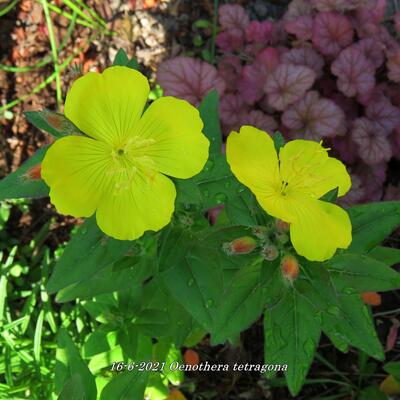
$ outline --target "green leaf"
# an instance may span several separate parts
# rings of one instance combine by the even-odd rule
[[[139,65],[136,59],[137,58],[132,58],[130,61],[125,51],[121,48],[120,48],[117,53],[115,57],[112,65],[115,66],[125,66],[132,69],[136,69],[136,71],[139,67]]]
[[[278,131],[276,131],[273,135],[272,137],[274,142],[275,148],[278,154],[279,154],[280,148],[284,146],[285,142],[285,140],[281,133]]]
[[[282,297],[284,288],[278,260],[274,262],[268,262],[260,259],[252,260],[238,270],[230,282],[229,286],[224,291],[222,297],[223,299],[217,309],[214,327],[212,331],[212,344],[222,343],[229,338],[237,336],[259,318],[265,305],[272,306]]]
[[[362,390],[357,398],[357,400],[388,400],[388,397],[380,390],[379,386],[375,385],[374,385],[366,387]]]
[[[166,338],[161,338],[154,346],[153,355],[153,359],[161,363],[165,362],[165,367],[163,373],[167,378],[169,382],[173,385],[179,385],[183,382],[184,378],[184,372],[178,369],[176,370],[172,370],[168,367],[174,362],[178,362],[181,366],[183,363],[181,352],[174,344],[170,339]]]
[[[353,230],[353,239],[348,251],[360,253],[370,250],[382,242],[385,238],[389,236],[393,230],[397,228],[400,224],[400,202],[396,202],[383,202],[360,205],[350,208],[349,213],[352,222]]]
[[[84,344],[82,348],[83,353],[83,358],[90,358],[94,356],[108,351],[115,347],[117,343],[116,340],[116,331],[109,331],[105,329],[100,328],[95,331],[91,333],[87,336]]]
[[[246,229],[239,227],[232,227],[219,229],[210,229],[195,235],[182,231],[180,235],[176,232],[172,236],[164,238],[163,251],[159,258],[161,275],[164,283],[170,293],[195,319],[201,325],[209,332],[213,325],[216,312],[216,307],[221,299],[225,280],[225,270],[234,272],[241,265],[247,262],[254,255],[240,255],[228,256],[223,250],[223,243],[248,234]]]
[[[71,241],[67,245],[52,274],[47,285],[47,292],[54,293],[71,285],[86,281],[97,274],[104,268],[108,266],[126,254],[132,246],[132,242],[128,241],[120,241],[106,236],[98,227],[94,218],[87,219],[84,223],[73,236]]]
[[[298,394],[305,380],[308,371],[311,365],[320,337],[321,328],[319,318],[315,318],[315,311],[307,299],[302,296],[297,290],[292,289],[287,292],[285,297],[276,306],[265,312],[264,321],[265,345],[265,363],[270,364],[288,365],[285,372],[287,383],[290,391],[294,396]]]
[[[143,399],[146,386],[148,380],[149,372],[145,371],[139,371],[136,369],[132,371],[126,371],[122,373],[119,373],[113,377],[113,378],[104,388],[100,396],[100,400],[124,400]]]
[[[334,188],[336,189],[333,189],[320,198],[320,200],[332,203],[335,203],[337,199],[338,195],[338,187]]]
[[[58,397],[58,400],[84,400],[86,399],[85,395],[85,391],[84,384],[80,375],[75,373],[69,378],[62,389],[62,390]]]
[[[49,133],[56,138],[59,138],[70,135],[83,135],[81,131],[67,118],[63,114],[45,109],[40,111],[31,111],[23,112],[28,121],[32,123],[36,127]]]
[[[303,261],[302,271],[307,279],[298,279],[295,283],[296,289],[304,295],[313,306],[315,310],[314,313],[322,316],[322,328],[332,340],[336,344],[340,346],[339,349],[345,352],[346,348],[343,342],[347,343],[361,349],[375,358],[379,359],[383,356],[382,347],[376,335],[375,329],[369,311],[362,301],[359,293],[351,287],[340,284],[340,287],[335,287],[337,282],[331,279],[331,274],[322,264]]]
[[[96,400],[97,391],[95,381],[87,366],[81,358],[79,353],[68,333],[64,328],[61,328],[58,334],[56,355],[55,378],[55,388],[57,393],[61,393],[65,385],[70,378],[76,374],[80,376],[82,383],[82,389],[84,390],[81,396],[76,398],[83,398],[87,400]]]
[[[125,66],[128,64],[129,60],[129,59],[124,49],[120,48],[117,52],[113,62],[113,66]]]
[[[378,246],[369,251],[367,255],[370,257],[382,262],[389,266],[391,266],[395,264],[400,263],[400,249],[392,248],[382,246]]]
[[[389,362],[384,365],[383,368],[387,373],[393,376],[396,380],[400,382],[400,362],[398,361],[394,362],[394,361],[390,362]]]
[[[218,92],[214,89],[207,94],[200,105],[199,108],[200,115],[204,123],[204,127],[203,132],[210,142],[210,147],[209,152],[212,153],[220,154],[222,150],[222,135],[220,127],[218,106],[219,108],[219,99]]]
[[[26,175],[27,171],[34,166],[38,165],[43,159],[48,148],[47,146],[40,149],[18,169],[1,180],[0,181],[0,201],[8,199],[27,198],[35,198],[48,196],[49,190],[48,186],[44,182],[43,180],[36,180],[28,179]]]
[[[336,288],[340,291],[353,293],[356,291],[360,292],[367,291],[381,291],[394,290],[400,288],[400,274],[382,262],[368,256],[348,253],[340,254],[325,262],[323,268],[325,267],[329,272],[334,282]]]

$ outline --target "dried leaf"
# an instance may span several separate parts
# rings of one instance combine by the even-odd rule
[[[393,81],[397,83],[400,83],[400,49],[397,50],[397,51],[392,54],[388,56],[387,66],[388,72],[388,78]]]
[[[355,45],[364,55],[370,62],[375,68],[379,68],[383,64],[384,60],[384,51],[385,47],[383,43],[379,40],[373,37],[369,37],[361,40]]]
[[[295,48],[289,51],[282,55],[281,59],[282,63],[307,66],[313,70],[316,74],[317,78],[321,77],[323,72],[324,60],[315,50],[310,47],[301,47],[299,48]]]
[[[332,73],[338,78],[337,85],[340,91],[348,97],[352,97],[358,94],[363,94],[369,92],[375,86],[374,68],[361,51],[354,46],[350,46],[344,50],[342,50],[336,60],[332,63],[331,68]]]
[[[237,87],[237,83],[241,76],[242,72],[242,66],[239,58],[235,56],[231,56],[227,55],[228,56],[224,56],[219,60],[217,70],[218,68],[218,74],[221,79],[225,82],[226,88],[228,90],[235,91]]]
[[[349,18],[335,12],[321,12],[315,17],[313,30],[312,41],[315,46],[323,55],[330,56],[336,56],[344,48],[350,45],[353,40],[353,30]]]
[[[310,40],[312,37],[313,28],[314,24],[314,18],[310,15],[306,15],[304,16],[300,16],[292,20],[286,21],[284,25],[286,32],[294,35],[300,40]]]
[[[342,110],[331,100],[319,97],[318,91],[310,91],[299,101],[289,107],[282,115],[282,121],[285,126],[290,129],[302,133],[305,138],[315,140],[319,140],[325,137],[333,137],[339,135],[344,135],[346,132],[346,127],[345,116]]]
[[[278,129],[278,125],[275,119],[271,116],[266,114],[259,110],[253,110],[248,113],[241,116],[240,121],[240,125],[250,125],[272,134]]]
[[[163,62],[159,67],[157,73],[157,79],[160,85],[164,90],[165,95],[175,96],[186,100],[195,105],[198,105],[207,93],[215,88],[221,96],[225,89],[225,85],[222,79],[219,78],[215,67],[203,61],[189,57],[179,56]]]
[[[242,30],[234,28],[218,33],[216,37],[216,43],[221,50],[225,52],[230,52],[238,50],[242,48],[244,43],[244,34]]]
[[[359,154],[363,161],[371,165],[377,164],[390,159],[392,155],[391,146],[386,134],[377,124],[367,118],[363,117],[354,121],[352,131],[351,133],[353,141],[359,145]]]
[[[400,327],[400,323],[397,319],[393,318],[392,320],[392,324],[389,331],[386,341],[385,352],[391,351],[395,346],[397,341],[399,328]]]
[[[382,95],[375,101],[371,101],[367,106],[365,112],[366,116],[381,128],[380,129],[388,135],[398,126],[400,126],[400,109],[392,104],[389,99]]]
[[[267,92],[269,104],[277,110],[282,111],[289,105],[292,104],[303,97],[307,90],[311,88],[315,80],[316,76],[315,72],[308,67],[289,64],[281,64],[268,76],[265,87],[266,94]]]
[[[271,37],[272,29],[272,23],[267,20],[261,22],[257,21],[251,21],[249,25],[247,26],[246,31],[246,40],[251,43],[256,42],[254,43],[266,44]]]
[[[238,29],[245,30],[248,25],[250,21],[248,16],[245,10],[242,6],[235,4],[224,4],[219,7],[219,23],[224,30],[233,29]]]
[[[242,95],[247,104],[251,105],[262,98],[264,93],[263,88],[266,82],[268,76],[272,71],[276,69],[279,64],[279,55],[277,50],[273,48],[267,48],[258,54],[253,64],[243,67],[242,79],[237,83],[239,91]]]

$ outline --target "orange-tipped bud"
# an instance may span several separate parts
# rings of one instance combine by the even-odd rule
[[[297,260],[294,256],[291,255],[287,255],[282,259],[281,264],[281,268],[283,276],[290,281],[294,281],[297,277],[299,273],[299,264]]]
[[[199,364],[200,361],[199,354],[195,351],[191,349],[187,349],[184,354],[183,356],[185,364],[188,365],[194,366]]]
[[[261,253],[263,257],[263,258],[269,261],[272,261],[276,259],[279,255],[279,250],[275,247],[277,246],[270,245],[266,245],[262,248]]]
[[[223,248],[226,253],[230,255],[237,254],[247,254],[251,252],[255,249],[257,245],[257,241],[253,238],[249,236],[245,236],[240,238],[239,238],[227,243],[224,243]]]
[[[277,227],[278,231],[285,232],[289,231],[290,225],[289,223],[279,219],[276,219],[276,229]]]
[[[28,179],[36,180],[40,180],[41,178],[41,163],[38,164],[32,167],[26,172],[25,177]]]
[[[387,395],[396,395],[400,394],[400,382],[397,381],[392,375],[388,375],[381,383],[380,386],[380,390]]]
[[[176,389],[172,389],[169,394],[167,398],[167,400],[186,400],[186,398],[180,390]]]
[[[361,294],[362,299],[364,302],[366,304],[374,306],[378,306],[381,305],[382,301],[380,294],[379,294],[376,292],[370,291],[372,292],[365,292]]]

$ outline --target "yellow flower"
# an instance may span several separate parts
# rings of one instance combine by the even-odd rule
[[[209,142],[202,132],[203,124],[197,110],[187,102],[171,97],[164,97],[155,101],[143,112],[149,93],[149,86],[144,74],[126,67],[117,66],[108,68],[102,73],[89,73],[75,81],[67,95],[64,114],[87,136],[67,136],[56,141],[48,150],[43,161],[41,175],[50,188],[51,201],[59,212],[77,217],[88,217],[96,213],[97,224],[107,235],[123,240],[132,240],[138,238],[147,230],[157,231],[169,223],[173,212],[176,193],[174,183],[164,175],[180,178],[188,178],[200,172],[208,157]]]
[[[279,151],[279,159],[272,139],[267,133],[250,126],[243,126],[239,132],[231,132],[227,141],[227,159],[232,171],[238,179],[254,193],[261,207],[271,215],[284,221],[290,223],[290,235],[292,243],[298,254],[310,260],[317,261],[327,260],[333,256],[337,248],[347,248],[351,242],[351,224],[348,214],[337,205],[319,200],[325,194],[331,190],[337,188],[339,197],[343,195],[351,188],[351,181],[345,167],[339,160],[329,157],[326,149],[316,142],[304,140],[296,140],[289,142]]]

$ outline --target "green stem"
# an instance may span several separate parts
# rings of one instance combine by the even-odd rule
[[[14,7],[19,1],[20,0],[13,0],[13,1],[4,7],[5,8],[0,9],[0,17],[1,17],[11,11]]]
[[[211,52],[213,64],[215,61],[216,39],[217,28],[218,12],[219,0],[214,0],[214,8],[212,24],[212,29],[211,48]]]
[[[107,25],[103,18],[100,17],[92,8],[88,6],[81,0],[75,0],[79,5],[85,9],[91,14],[93,18],[97,20],[97,22],[101,24],[104,28],[108,29],[107,26]]]
[[[93,25],[93,23],[90,23],[85,20],[76,17],[77,14],[76,11],[73,11],[73,14],[70,13],[61,9],[55,5],[51,3],[48,3],[48,6],[51,10],[68,19],[73,20],[75,19],[77,23],[83,26],[88,27],[92,29],[96,29],[96,25]]]
[[[54,67],[56,86],[56,97],[58,109],[62,108],[61,107],[62,101],[62,95],[61,80],[58,62],[58,53],[57,46],[54,33],[53,24],[50,15],[48,5],[46,0],[41,0],[45,16],[47,26],[48,30],[51,49]]]

